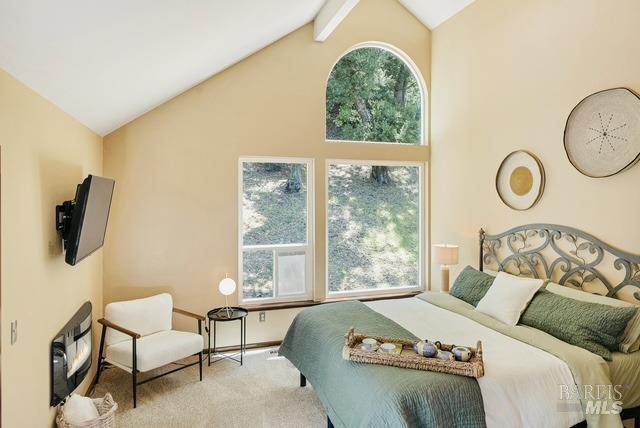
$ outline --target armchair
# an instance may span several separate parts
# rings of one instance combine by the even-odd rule
[[[137,386],[174,372],[198,364],[200,380],[202,382],[202,361],[203,351],[202,324],[206,317],[173,307],[172,295],[164,293],[151,297],[128,301],[109,303],[105,309],[105,317],[98,320],[102,326],[96,381],[97,385],[102,370],[107,362],[132,374],[133,408],[137,406]],[[198,361],[187,365],[181,366],[166,373],[137,382],[137,373],[146,372],[167,365],[181,359],[198,354]],[[175,313],[196,319],[198,324],[198,333],[178,331],[172,329],[172,313]]]

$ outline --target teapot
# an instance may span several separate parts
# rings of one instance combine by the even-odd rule
[[[423,340],[425,341],[420,341],[414,344],[413,348],[416,353],[422,356],[431,358],[437,355],[441,345],[440,341],[432,342],[428,340]]]

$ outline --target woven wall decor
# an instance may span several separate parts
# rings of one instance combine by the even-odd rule
[[[584,175],[595,178],[610,177],[631,167],[640,160],[640,98],[633,92],[625,88],[616,88],[595,93],[587,97],[577,104],[567,119],[564,136],[564,144],[567,155],[572,165]]]
[[[503,160],[498,170],[496,177],[496,187],[498,194],[503,202],[512,209],[519,210],[525,210],[530,208],[536,204],[542,195],[545,184],[545,173],[541,162],[532,154],[524,150],[520,150],[511,153]]]

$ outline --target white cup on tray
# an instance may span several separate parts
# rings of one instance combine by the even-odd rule
[[[380,345],[380,351],[384,353],[393,353],[396,349],[396,345],[392,343],[382,343],[384,344]]]
[[[378,347],[378,341],[372,338],[364,338],[362,342],[361,349],[365,351],[375,351]]]

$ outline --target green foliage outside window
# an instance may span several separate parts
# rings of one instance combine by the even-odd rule
[[[370,142],[391,142],[409,144],[421,144],[421,98],[420,87],[413,73],[401,59],[385,49],[374,47],[366,47],[354,50],[341,58],[335,66],[330,75],[327,86],[326,109],[326,139],[331,140],[340,140]]]

